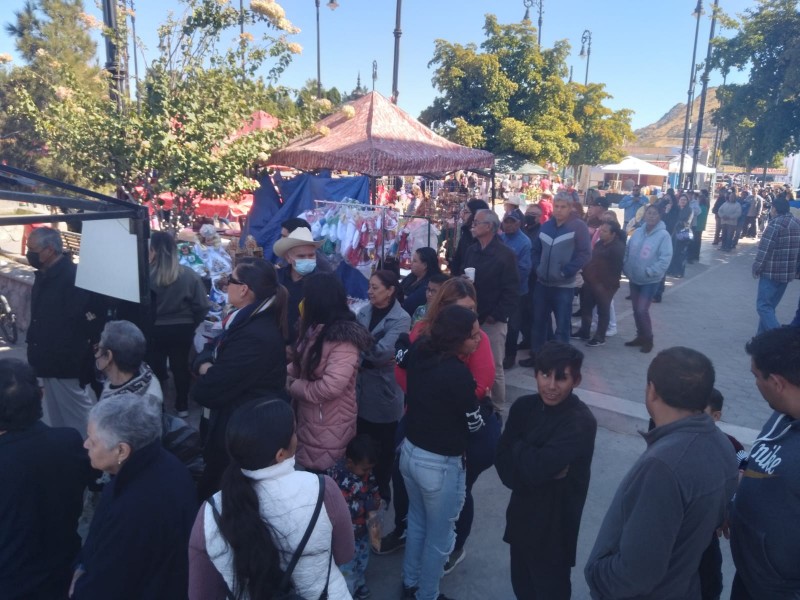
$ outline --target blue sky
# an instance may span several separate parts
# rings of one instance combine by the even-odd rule
[[[568,63],[574,66],[574,79],[583,81],[586,64],[579,56],[581,35],[585,28],[593,32],[589,81],[606,83],[607,91],[614,97],[610,107],[634,109],[633,125],[635,129],[654,122],[677,103],[686,101],[695,27],[692,15],[697,0],[608,0],[601,2],[586,0],[544,0],[543,45],[550,46],[555,40],[568,39],[573,49]],[[426,66],[432,57],[435,38],[463,44],[483,42],[484,13],[493,12],[502,24],[521,20],[525,10],[522,0],[403,0],[399,79],[399,106],[416,117],[437,95],[431,84],[432,71]],[[322,85],[352,91],[360,71],[363,83],[371,88],[372,61],[378,61],[378,78],[374,89],[389,97],[391,91],[396,1],[392,0],[340,0],[335,12],[326,7],[327,0],[321,0]],[[302,30],[292,38],[305,48],[280,79],[280,83],[295,88],[316,77],[315,0],[279,0],[291,21]],[[147,61],[155,57],[156,29],[171,9],[178,15],[184,10],[178,0],[135,0],[137,34],[147,48]],[[701,21],[697,62],[705,59],[710,23],[710,0],[703,1],[706,13]],[[755,5],[755,0],[720,0],[721,8],[732,15]],[[3,22],[9,21],[25,0],[3,0]],[[0,52],[15,55],[12,41],[0,32]],[[87,12],[101,18],[101,13],[92,0],[85,0]],[[721,73],[712,73],[711,86],[721,83]],[[743,81],[747,74],[733,74],[728,80]],[[531,9],[534,25],[538,18],[535,5]],[[731,31],[718,31],[718,35],[731,35]]]

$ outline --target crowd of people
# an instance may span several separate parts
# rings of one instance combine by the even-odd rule
[[[420,600],[444,600],[439,581],[463,560],[476,512],[471,490],[482,472],[494,466],[511,494],[503,537],[510,547],[511,584],[518,599],[569,599],[580,523],[590,483],[597,421],[576,393],[584,356],[575,343],[601,347],[616,328],[614,299],[624,273],[628,280],[637,336],[624,344],[648,353],[655,348],[650,305],[661,300],[666,276],[680,277],[699,256],[699,242],[709,214],[715,214],[724,250],[746,235],[762,235],[753,273],[759,279],[759,333],[746,347],[758,389],[775,412],[748,456],[713,424],[723,407],[710,359],[689,348],[667,348],[656,355],[647,371],[645,404],[652,419],[646,450],[627,475],[613,499],[584,572],[594,598],[718,598],[722,588],[717,530],[729,522],[736,569],[732,599],[789,598],[799,593],[798,544],[781,527],[800,518],[796,497],[800,470],[800,327],[781,327],[768,317],[800,264],[800,222],[790,215],[786,197],[767,198],[773,217],[762,223],[763,195],[724,189],[712,209],[707,192],[667,192],[661,199],[645,197],[638,186],[620,204],[626,215],[621,224],[603,196],[590,194],[586,206],[567,184],[523,208],[518,198],[507,196],[501,218],[480,198],[464,206],[461,238],[445,273],[435,248],[416,249],[406,277],[388,260],[369,278],[368,303],[354,313],[341,283],[302,219],[288,220],[274,248],[279,267],[259,258],[241,259],[225,282],[230,309],[217,336],[198,349],[194,333],[209,305],[200,276],[178,264],[176,242],[162,231],[150,237],[150,262],[154,315],[146,324],[98,316],[89,295],[75,286],[75,265],[63,254],[58,230],[38,227],[28,240],[30,264],[36,268],[27,363],[0,358],[0,518],[6,542],[0,554],[0,596],[9,598],[252,599],[297,595],[304,598],[361,599],[371,596],[365,575],[370,556],[405,550],[398,596]],[[538,390],[506,406],[504,372],[517,364],[533,368]],[[78,519],[88,511],[94,515],[82,543],[77,531]],[[192,402],[203,409],[198,429],[185,420]],[[391,505],[395,528],[380,532],[381,515]],[[164,400],[170,370],[175,388],[174,411]],[[531,354],[517,363],[520,348]]]

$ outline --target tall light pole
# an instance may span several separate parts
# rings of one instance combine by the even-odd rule
[[[110,73],[111,77],[109,81],[109,94],[111,99],[115,101],[118,111],[122,112],[123,104],[124,82],[127,76],[125,69],[121,65],[119,58],[117,43],[118,30],[117,21],[117,6],[115,0],[103,0],[102,5],[104,24],[108,31],[104,34],[107,61],[106,62],[105,69]]]
[[[538,10],[538,30],[537,28],[538,37],[537,42],[540,49],[541,47],[541,41],[543,18],[543,0],[523,0],[523,3],[526,9],[523,22],[530,23],[530,7],[535,5]]]
[[[686,153],[688,149],[690,118],[694,92],[694,88],[696,76],[696,56],[700,22],[702,11],[702,0],[698,0],[697,5],[693,14],[696,16],[696,26],[691,67],[689,87],[687,94],[687,104],[679,170],[678,186],[681,190],[683,185],[684,162]]]
[[[401,25],[402,0],[397,0],[396,5],[396,20],[394,32],[395,43],[394,44],[393,77],[392,84],[392,97],[391,99],[394,104],[397,104],[399,94],[398,85],[399,55],[400,57],[400,38],[402,34]]]
[[[695,136],[695,143],[693,155],[693,162],[689,182],[689,187],[693,189],[696,175],[697,164],[699,160],[701,138],[704,121],[704,115],[708,86],[711,67],[711,61],[713,49],[713,44],[719,0],[714,0],[707,53],[704,69],[701,79],[702,83],[702,87],[699,111]]]
[[[322,99],[321,84],[321,56],[320,33],[320,0],[315,0],[316,17],[317,59],[317,98]],[[328,8],[335,10],[339,5],[336,0],[329,0],[327,3]]]
[[[588,82],[589,65],[591,52],[592,36],[592,32],[586,28],[583,33],[581,38],[582,48],[581,46],[580,56],[586,59],[585,81],[584,85],[587,86]]]

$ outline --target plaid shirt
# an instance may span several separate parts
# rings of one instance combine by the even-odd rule
[[[759,244],[756,258],[753,265],[753,275],[764,277],[777,282],[789,282],[795,278],[798,270],[798,261],[800,257],[800,222],[789,213],[772,218],[763,234]]]

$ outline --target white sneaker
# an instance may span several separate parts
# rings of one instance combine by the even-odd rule
[[[617,329],[608,329],[606,333],[606,337],[616,336],[618,332],[617,333]]]

